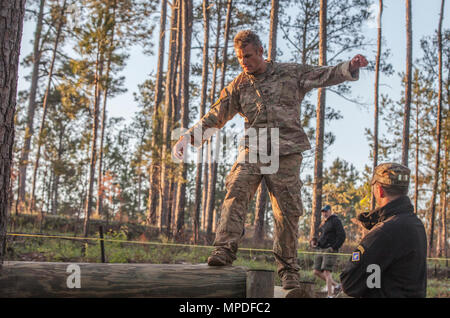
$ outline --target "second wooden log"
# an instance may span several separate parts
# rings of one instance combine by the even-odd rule
[[[274,272],[270,270],[248,270],[247,273],[247,298],[274,298]]]

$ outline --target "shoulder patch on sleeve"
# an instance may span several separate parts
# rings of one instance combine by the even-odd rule
[[[352,262],[358,262],[360,259],[360,252],[358,251],[354,252],[352,254]]]

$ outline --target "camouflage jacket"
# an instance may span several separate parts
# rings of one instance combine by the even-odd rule
[[[199,148],[206,139],[201,137],[207,128],[221,128],[238,113],[245,119],[245,129],[252,127],[257,129],[262,128],[279,128],[279,155],[285,155],[302,152],[311,148],[310,144],[300,122],[300,105],[306,93],[314,88],[336,85],[345,81],[356,81],[359,77],[359,72],[350,73],[349,68],[349,61],[333,66],[318,67],[293,63],[282,63],[268,62],[266,72],[255,76],[242,72],[227,86],[222,90],[219,99],[212,106],[208,113],[203,116],[200,121],[184,134],[191,136],[191,144]]]

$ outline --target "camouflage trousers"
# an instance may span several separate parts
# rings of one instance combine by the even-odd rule
[[[272,205],[274,219],[273,250],[277,265],[278,274],[282,275],[283,271],[292,271],[297,272],[299,268],[297,260],[298,228],[299,216],[303,215],[303,207],[300,193],[302,185],[299,177],[302,154],[293,154],[279,157],[279,167],[277,172],[272,174],[261,174],[260,168],[262,164],[258,161],[257,163],[249,163],[247,159],[243,162],[236,161],[226,179],[225,183],[227,192],[221,210],[219,223],[214,244],[217,250],[222,250],[235,260],[239,242],[244,233],[244,226],[249,204],[253,197],[262,179],[264,178]]]

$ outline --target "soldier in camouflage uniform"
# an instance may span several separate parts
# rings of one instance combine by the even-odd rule
[[[235,51],[243,71],[229,85],[223,89],[218,100],[201,120],[184,134],[173,148],[174,156],[181,159],[188,142],[199,148],[204,141],[203,131],[210,128],[221,128],[238,113],[244,118],[246,132],[250,129],[265,130],[278,129],[279,140],[274,144],[269,141],[268,152],[278,151],[278,172],[266,174],[262,173],[262,169],[265,165],[258,154],[257,162],[248,159],[253,150],[246,134],[244,147],[240,147],[240,154],[226,179],[226,196],[222,205],[219,224],[214,244],[216,248],[208,259],[208,264],[212,266],[230,265],[235,260],[239,241],[243,234],[245,219],[249,204],[263,177],[266,182],[274,213],[274,253],[278,266],[278,271],[285,289],[298,287],[298,272],[299,268],[297,259],[298,222],[303,210],[301,195],[302,183],[299,178],[302,152],[311,148],[307,137],[300,123],[300,104],[307,92],[314,88],[334,85],[347,81],[356,81],[359,75],[359,68],[367,65],[366,59],[360,55],[355,56],[352,61],[344,62],[332,67],[317,67],[292,63],[278,63],[264,60],[262,44],[258,36],[250,30],[238,32],[234,40]]]

